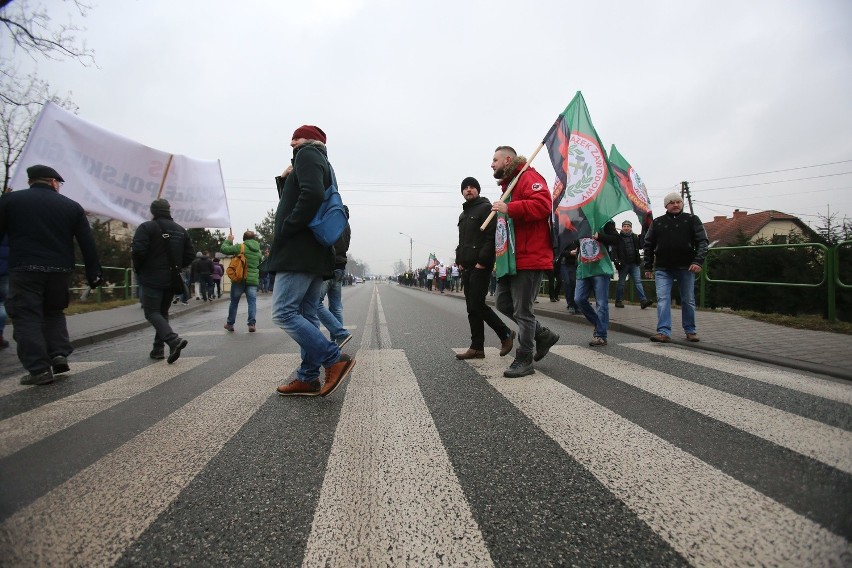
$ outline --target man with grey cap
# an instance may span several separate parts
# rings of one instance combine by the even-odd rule
[[[694,285],[695,275],[700,273],[708,248],[708,240],[704,226],[697,216],[683,212],[683,201],[680,193],[672,192],[664,197],[665,214],[654,219],[645,235],[644,254],[644,264],[647,278],[654,277],[657,297],[657,333],[649,338],[652,342],[666,343],[671,342],[671,293],[674,280],[678,281],[680,290],[682,311],[682,325],[688,341],[695,342],[700,341],[696,331],[695,314],[695,296]]]
[[[150,209],[153,219],[142,223],[137,229],[132,240],[131,249],[133,265],[142,289],[142,303],[145,317],[155,329],[153,348],[149,355],[153,359],[160,360],[166,358],[164,346],[168,344],[170,351],[167,361],[170,365],[177,360],[188,342],[173,331],[169,323],[168,313],[174,294],[175,273],[179,274],[181,269],[189,265],[195,257],[194,247],[187,230],[172,219],[169,202],[164,199],[156,199],[151,204]]]
[[[73,350],[68,333],[64,311],[68,305],[75,261],[74,240],[78,242],[86,269],[86,279],[91,288],[101,285],[101,269],[91,228],[81,205],[58,192],[65,181],[56,170],[46,165],[35,165],[27,168],[29,189],[11,192],[0,201],[0,240],[7,234],[9,238],[9,294],[6,301],[6,310],[14,321],[14,335],[19,359],[29,374],[20,380],[21,384],[45,385],[58,380],[57,376],[70,370],[67,359]]]

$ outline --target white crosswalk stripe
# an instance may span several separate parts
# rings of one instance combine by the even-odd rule
[[[667,442],[539,372],[522,380],[502,378],[506,363],[496,356],[497,349],[487,348],[487,359],[468,362],[497,390],[573,457],[579,461],[688,560],[697,566],[774,565],[829,566],[851,550],[848,542]],[[559,345],[564,354],[575,355],[581,350]],[[749,530],[743,530],[742,519],[748,519]]]
[[[164,362],[156,363],[51,403],[0,421],[0,458],[10,455],[24,447],[105,410],[158,385],[210,359],[202,357],[184,357],[171,366]]]
[[[577,346],[557,345],[552,348],[551,352],[584,366],[641,389],[753,434],[804,455],[811,457],[847,473],[852,473],[852,433],[800,416],[783,411],[633,363],[621,360],[594,350]]]
[[[736,361],[715,355],[689,350],[674,346],[643,342],[641,343],[624,343],[619,345],[643,352],[678,360],[778,386],[852,405],[852,385],[843,382],[827,380],[744,361]]]
[[[0,527],[0,553],[10,565],[27,566],[112,565],[123,551],[172,501],[271,394],[280,380],[280,368],[296,367],[299,355],[267,355],[256,360],[33,503],[8,518]],[[66,512],[62,517],[54,514],[59,510]],[[191,432],[202,432],[204,435],[186,435]]]
[[[416,378],[401,350],[359,351],[326,470],[335,474],[326,476],[310,535],[303,566],[353,566],[430,565],[438,557],[445,566],[492,566],[491,559],[419,389]]]
[[[274,389],[301,360],[298,354],[263,354],[218,383],[216,357],[182,357],[173,365],[154,363],[58,400],[48,397],[39,407],[29,398],[20,412],[0,421],[0,465],[14,466],[41,447],[42,456],[65,442],[50,436],[84,426],[85,419],[117,412],[113,408],[183,374],[195,377],[182,406],[155,415],[85,462],[14,508],[0,509],[0,564],[20,566],[112,565],[155,527],[172,527],[186,512],[170,507],[195,490],[204,496],[204,484],[191,483],[235,463],[224,459],[216,471],[214,458],[237,451],[242,428],[254,425],[270,432],[268,417],[325,415],[330,426],[339,410],[334,434],[324,429],[326,460],[324,477],[314,476],[311,495],[295,497],[314,503],[303,521],[304,535],[298,550],[302,566],[492,566],[502,560],[493,548],[495,540],[512,540],[507,531],[525,531],[504,518],[496,530],[483,512],[492,503],[460,478],[470,454],[465,444],[478,442],[454,438],[469,422],[449,428],[437,417],[463,411],[476,400],[453,400],[435,414],[436,389],[431,380],[447,381],[446,398],[454,397],[453,381],[464,380],[516,415],[510,420],[494,417],[504,435],[534,431],[541,445],[585,474],[590,483],[632,516],[634,525],[662,539],[658,546],[696,566],[849,566],[852,550],[841,519],[831,531],[824,517],[812,517],[807,507],[749,485],[752,481],[689,448],[680,448],[676,439],[626,419],[577,385],[582,372],[600,382],[600,373],[618,381],[618,388],[652,394],[659,404],[697,412],[733,428],[734,436],[769,441],[773,452],[813,458],[798,471],[826,470],[846,484],[852,468],[852,436],[850,432],[589,348],[558,344],[533,376],[507,380],[501,375],[509,362],[489,346],[485,359],[443,364],[435,375],[421,376],[424,355],[393,349],[382,302],[374,288],[357,362],[347,385],[327,399],[278,398]],[[669,346],[627,343],[624,352],[646,362],[651,355],[704,367],[829,401],[835,411],[849,401],[849,386]],[[281,534],[288,535],[287,519],[281,519],[273,482],[265,511],[247,510],[251,520],[284,524]],[[230,530],[214,513],[206,526],[211,532]],[[96,368],[108,362],[72,363],[74,373]],[[301,446],[288,440],[286,452],[298,452]],[[237,501],[214,505],[239,508]],[[653,566],[654,559],[631,560]],[[146,410],[156,413],[157,399]],[[540,368],[559,369],[550,376]]]
[[[0,381],[0,397],[24,390],[35,388],[31,385],[21,385],[18,380],[26,373],[22,369],[18,375],[14,377],[8,377]],[[111,361],[78,362],[72,360],[70,363],[71,370],[67,373],[63,374],[64,380],[86,371],[111,363]]]

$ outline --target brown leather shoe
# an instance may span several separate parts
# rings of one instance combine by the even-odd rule
[[[331,395],[340,387],[348,376],[356,361],[345,353],[341,353],[338,361],[325,369],[326,373],[325,383],[319,393],[323,397]]]
[[[456,354],[456,358],[460,360],[475,359],[485,359],[485,352],[468,348],[467,352]]]
[[[687,333],[686,335],[686,339],[691,342],[699,342],[700,340],[697,334],[698,333]]]
[[[296,379],[291,382],[291,383],[277,387],[277,392],[283,396],[316,396],[320,395],[320,385],[306,382]]]
[[[669,343],[672,341],[670,337],[662,333],[657,333],[649,338],[651,342],[665,343]]]
[[[501,341],[501,348],[499,354],[502,357],[510,353],[513,347],[513,341],[516,336],[516,332],[511,330],[510,336],[506,338]]]

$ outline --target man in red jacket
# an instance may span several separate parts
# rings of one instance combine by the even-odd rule
[[[544,178],[532,168],[527,168],[520,176],[508,203],[498,200],[492,205],[492,210],[507,215],[513,223],[515,252],[516,273],[503,276],[498,280],[496,294],[496,305],[499,311],[517,323],[519,343],[515,359],[504,373],[504,377],[518,377],[534,374],[533,361],[539,361],[559,339],[558,335],[541,325],[534,316],[533,306],[545,271],[553,269],[553,254],[549,221],[551,213],[552,198]],[[491,166],[496,178],[504,191],[526,163],[526,158],[517,155],[514,149],[508,146],[500,146],[495,151]]]

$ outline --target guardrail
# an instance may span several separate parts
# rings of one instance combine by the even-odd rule
[[[136,286],[132,284],[131,273],[131,268],[102,266],[102,276],[105,281],[113,282],[109,275],[116,275],[117,277],[113,286],[93,288],[86,287],[75,287],[69,288],[73,299],[74,293],[78,293],[77,299],[83,301],[88,301],[93,295],[95,303],[102,303],[105,290],[111,290],[120,291],[124,299],[130,299]],[[75,264],[76,267],[85,269],[85,266],[81,264]]]

